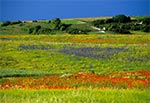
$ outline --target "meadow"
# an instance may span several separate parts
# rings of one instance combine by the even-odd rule
[[[4,90],[6,91],[0,90],[0,102],[3,103],[8,103],[12,102],[19,103],[148,103],[150,94],[148,90],[142,90],[144,91],[138,90],[120,90],[114,89],[98,90],[88,89],[70,90],[37,90],[19,90],[13,89],[15,90]]]
[[[1,35],[0,38],[0,102],[4,103],[13,102],[18,103],[26,101],[29,103],[42,103],[40,102],[47,103],[113,103],[148,103],[150,96],[149,92],[150,84],[150,35],[117,35],[113,34],[87,35],[72,35],[66,34],[60,35]]]

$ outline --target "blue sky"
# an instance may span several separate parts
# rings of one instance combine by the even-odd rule
[[[0,21],[15,20],[26,20],[45,19],[50,19],[58,17],[61,18],[71,18],[86,17],[90,17],[109,16],[113,16],[118,14],[135,15],[150,15],[150,10],[149,12],[150,7],[149,0],[1,0],[0,5],[0,14],[1,16]]]

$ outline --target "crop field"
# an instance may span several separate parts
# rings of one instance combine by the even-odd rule
[[[4,103],[8,103],[12,102],[17,103],[24,103],[25,100],[28,103],[148,103],[150,96],[149,90],[150,88],[150,35],[112,35],[108,34],[94,35],[74,35],[65,34],[61,35],[1,35],[0,38],[0,102]]]

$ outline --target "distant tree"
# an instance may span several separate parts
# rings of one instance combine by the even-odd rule
[[[31,34],[33,33],[34,29],[33,27],[29,27],[28,29],[28,33]]]
[[[141,26],[141,31],[146,32],[150,32],[150,25],[145,25]]]
[[[109,31],[113,31],[114,29],[118,28],[118,25],[115,23],[111,24],[110,24],[108,28]]]
[[[39,22],[37,20],[33,20],[32,22]]]
[[[99,27],[99,25],[104,24],[105,24],[105,20],[94,20],[93,22],[92,20],[92,25],[95,25],[93,26]]]
[[[60,29],[58,30],[62,31],[66,30],[68,26],[69,25],[64,24],[60,24]]]
[[[41,27],[42,26],[38,25],[34,27],[29,27],[28,29],[28,33],[31,34],[39,34],[39,32],[41,28]]]
[[[54,18],[56,19],[51,20],[51,29],[54,30],[59,30],[60,28],[61,20],[58,18]]]
[[[47,34],[51,33],[51,29],[47,27],[43,27],[37,32],[43,34]]]
[[[11,26],[12,25],[23,23],[19,20],[17,21],[15,21],[11,22]]]
[[[150,17],[146,17],[141,20],[143,23],[143,24],[148,25],[150,25]]]
[[[83,30],[75,28],[70,28],[66,31],[70,34],[87,34],[87,30]]]
[[[130,17],[128,17],[122,14],[118,15],[112,18],[114,22],[121,23],[125,23],[130,21]]]
[[[51,20],[49,20],[48,23],[51,23]]]
[[[106,25],[108,23],[112,23],[113,21],[113,19],[109,18],[111,19],[106,19],[105,21]]]
[[[113,30],[113,32],[121,34],[131,34],[129,30],[125,29],[117,28]]]
[[[5,21],[7,22],[4,22],[0,25],[3,26],[7,26],[11,24],[11,22],[9,21]]]

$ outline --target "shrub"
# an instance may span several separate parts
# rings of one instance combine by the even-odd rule
[[[141,29],[140,30],[144,32],[150,32],[150,25],[145,25],[141,26]]]
[[[113,21],[113,19],[106,19],[105,21],[106,25],[108,23],[112,23]]]
[[[54,30],[59,30],[60,28],[61,20],[58,18],[56,18],[52,20],[51,21],[50,25],[51,23],[51,29]]]
[[[97,27],[101,24],[105,24],[105,20],[95,20],[92,22],[92,26],[93,25]]]
[[[75,28],[70,28],[66,31],[70,34],[87,34],[88,30],[82,30]]]
[[[143,24],[148,25],[150,25],[150,17],[146,17],[140,20],[141,21],[143,22]]]
[[[4,22],[0,25],[3,26],[7,26],[11,24],[11,22],[9,21],[5,21],[7,22]]]
[[[119,15],[118,15],[112,18],[114,22],[121,23],[126,23],[130,21],[131,20],[130,17],[128,17],[122,14],[121,14]]]
[[[15,21],[11,22],[11,25],[19,24],[23,22],[20,21]]]
[[[131,34],[130,31],[129,31],[126,29],[117,28],[113,30],[115,33],[126,34]]]

